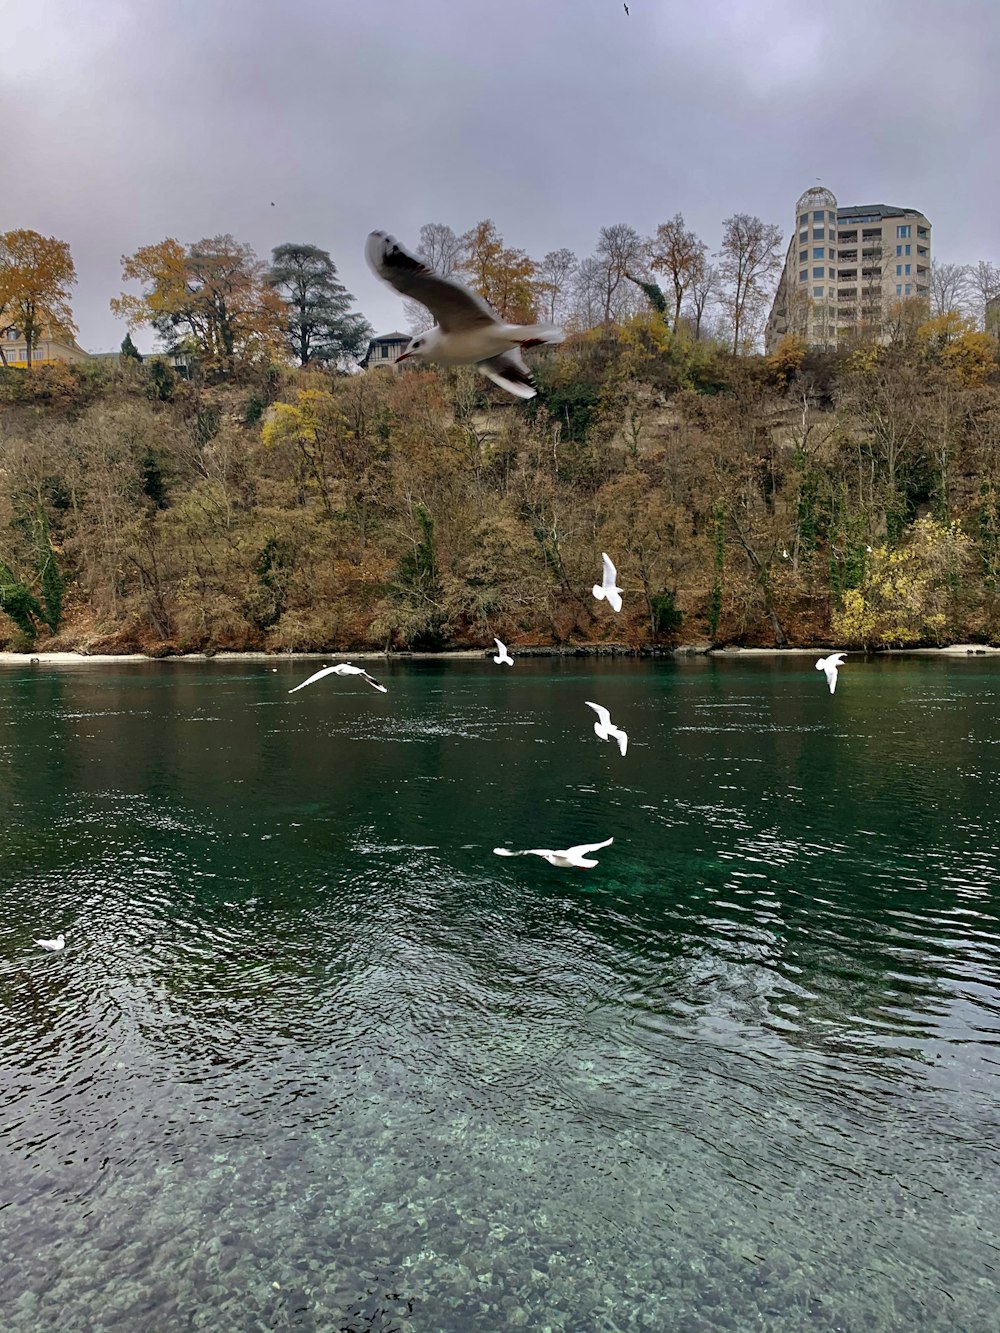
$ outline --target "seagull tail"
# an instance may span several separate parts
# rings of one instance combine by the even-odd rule
[[[548,344],[554,344],[561,343],[565,337],[564,331],[557,327],[545,324],[534,324],[536,325],[517,326],[519,344],[523,349]]]

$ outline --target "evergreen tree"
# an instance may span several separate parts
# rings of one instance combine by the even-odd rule
[[[302,366],[312,363],[337,364],[343,368],[363,355],[372,333],[371,327],[361,314],[350,312],[349,308],[354,299],[337,277],[336,266],[327,252],[313,245],[289,243],[276,247],[272,252],[272,266],[267,276],[268,283],[280,296],[287,308],[286,345]]]
[[[133,360],[140,364],[143,358],[132,340],[130,333],[127,333],[121,344],[121,354],[123,358]]]

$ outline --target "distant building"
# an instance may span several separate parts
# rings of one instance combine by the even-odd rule
[[[882,204],[841,207],[831,191],[818,186],[806,191],[796,203],[796,223],[766,328],[765,343],[769,353],[786,333],[797,333],[813,348],[832,349],[863,328],[880,337],[883,317],[896,301],[928,300],[931,257],[931,223],[917,210]]]
[[[990,298],[985,305],[985,330],[1000,341],[1000,295]]]
[[[400,332],[394,332],[372,338],[369,342],[365,355],[360,364],[364,368],[382,366],[389,367],[394,366],[400,355],[412,339],[412,335]]]
[[[75,364],[88,360],[88,355],[69,334],[55,336],[47,328],[36,342],[32,350],[31,366],[50,365],[58,363]],[[0,341],[4,360],[8,366],[28,369],[26,341],[17,329],[9,328],[4,331]]]

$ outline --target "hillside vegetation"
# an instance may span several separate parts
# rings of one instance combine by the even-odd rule
[[[789,338],[771,358],[732,355],[648,315],[579,335],[534,362],[541,395],[527,404],[511,401],[471,371],[339,374],[329,369],[257,369],[216,384],[182,381],[161,361],[0,371],[0,645],[20,650],[427,649],[487,644],[495,633],[514,645],[614,644],[638,647],[704,640],[757,645],[833,642],[846,646],[900,646],[1000,638],[1000,382],[994,341],[951,314],[899,333],[891,345],[819,357]],[[617,562],[626,605],[618,617],[591,597],[603,549]]]

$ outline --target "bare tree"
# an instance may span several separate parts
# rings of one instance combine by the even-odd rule
[[[700,265],[693,274],[688,291],[689,295],[688,315],[691,320],[695,339],[701,339],[706,312],[710,303],[715,301],[718,295],[719,273],[717,266],[707,262],[703,255]]]
[[[968,267],[968,283],[969,297],[974,308],[974,312],[980,327],[985,328],[986,303],[1000,296],[1000,268],[989,260],[981,260]]]
[[[557,312],[561,316],[569,293],[571,282],[578,266],[576,256],[567,247],[547,253],[538,266],[536,285],[542,297],[542,307],[549,322],[554,324],[557,320]]]
[[[451,276],[459,263],[462,251],[462,242],[450,226],[440,223],[427,223],[420,228],[417,253],[433,271],[445,277]],[[433,320],[425,306],[418,302],[406,299],[404,305],[409,326],[414,333],[418,333],[431,326]]]
[[[722,300],[728,314],[733,336],[733,354],[737,354],[742,346],[750,342],[770,291],[772,278],[780,270],[781,262],[778,251],[782,238],[781,229],[773,224],[767,224],[757,217],[745,214],[736,214],[725,220],[723,238],[719,254],[719,267]]]
[[[634,228],[627,224],[622,223],[601,228],[595,258],[600,274],[603,322],[611,324],[616,304],[616,298],[624,287],[626,291],[629,272],[637,273],[645,271],[645,250],[642,240]]]
[[[962,313],[969,296],[969,266],[950,263],[944,263],[932,258],[930,268],[930,277],[929,288],[931,316],[936,318],[952,311]]]
[[[650,267],[664,273],[669,279],[673,294],[673,307],[672,328],[676,332],[678,326],[684,294],[688,291],[700,270],[704,268],[707,247],[694,232],[686,229],[682,215],[678,213],[669,222],[659,225],[655,236],[649,243]]]

